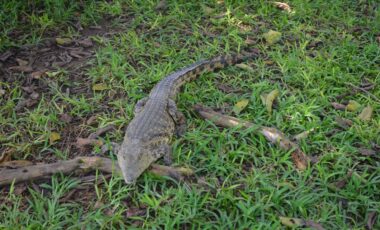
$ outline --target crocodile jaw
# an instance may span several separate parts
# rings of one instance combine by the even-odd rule
[[[134,183],[139,176],[156,160],[147,146],[142,146],[141,141],[134,141],[132,142],[127,142],[122,145],[117,155],[119,165],[122,172],[123,177],[126,183],[129,184]]]

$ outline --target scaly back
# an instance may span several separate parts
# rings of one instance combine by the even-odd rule
[[[180,88],[183,84],[192,80],[204,72],[209,72],[214,71],[218,69],[224,68],[227,66],[239,63],[244,61],[248,59],[257,58],[257,53],[251,53],[253,54],[243,55],[238,54],[232,55],[221,56],[208,60],[203,60],[186,67],[169,75],[158,83],[154,89],[150,92],[150,98],[166,98],[168,97],[174,99]]]

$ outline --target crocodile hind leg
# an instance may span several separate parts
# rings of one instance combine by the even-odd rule
[[[147,97],[140,99],[136,104],[134,109],[134,113],[135,115],[141,112],[146,103],[148,99],[148,97]]]
[[[170,99],[169,98],[168,107],[168,111],[170,115],[174,121],[176,125],[176,129],[175,131],[177,136],[183,136],[186,130],[186,119],[183,113],[178,110],[174,101]]]

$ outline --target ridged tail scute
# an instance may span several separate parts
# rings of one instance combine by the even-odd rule
[[[172,85],[173,89],[172,89],[170,97],[173,98],[178,92],[180,87],[187,82],[194,80],[196,77],[205,72],[212,72],[226,67],[232,65],[240,63],[247,60],[256,58],[258,56],[257,53],[250,53],[246,55],[237,54],[221,56],[208,60],[201,61],[196,63],[181,70],[172,74],[168,77],[174,77],[170,80],[175,84]]]

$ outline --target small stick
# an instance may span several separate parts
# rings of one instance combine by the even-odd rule
[[[229,128],[234,127],[241,126],[245,128],[250,128],[252,127],[257,128],[258,132],[263,135],[270,142],[277,145],[282,149],[286,151],[292,150],[292,158],[296,166],[300,170],[304,170],[307,168],[309,161],[308,157],[304,154],[297,144],[293,142],[288,138],[280,131],[274,128],[269,127],[261,126],[245,121],[239,119],[231,116],[221,114],[216,112],[209,108],[199,105],[195,105],[194,108],[197,111],[201,117],[211,121],[220,126]]]
[[[364,89],[354,85],[355,84],[353,84],[349,82],[344,83],[346,84],[357,90],[359,90],[367,94],[371,97],[376,101],[380,103],[380,99],[375,96],[375,95],[368,91]]]
[[[16,183],[44,178],[52,175],[56,173],[62,173],[66,175],[76,172],[88,172],[98,170],[102,172],[110,174],[111,173],[121,175],[121,171],[118,165],[116,164],[110,159],[102,157],[79,157],[72,159],[49,164],[40,164],[24,166],[19,168],[12,169],[0,167],[0,186],[11,184],[14,180]],[[176,168],[154,164],[153,164],[150,170],[153,174],[172,177],[175,179],[180,179],[184,176],[188,176],[193,174],[193,170],[186,168]]]

